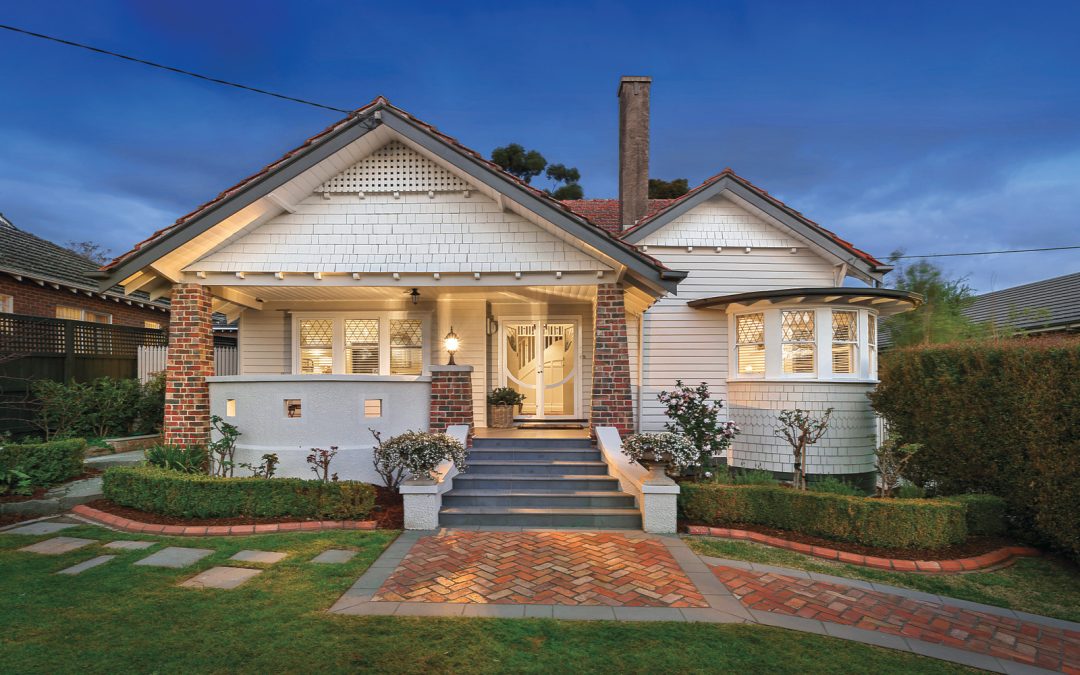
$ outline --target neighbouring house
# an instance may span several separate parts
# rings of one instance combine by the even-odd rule
[[[166,329],[169,321],[169,304],[140,292],[125,296],[123,288],[113,287],[99,289],[97,283],[86,274],[98,271],[99,264],[70,250],[20,229],[0,213],[0,312],[31,316],[74,320],[143,328]]]
[[[1008,288],[976,296],[963,313],[974,321],[985,325],[995,333],[1005,331],[1026,335],[1080,331],[1080,272],[1070,274]]]
[[[628,77],[620,82],[620,199],[561,202],[518,180],[444,133],[379,97],[149,238],[101,270],[101,286],[168,296],[172,307],[166,423],[168,443],[206,443],[211,414],[240,427],[239,461],[276,451],[286,474],[305,475],[304,457],[311,447],[339,446],[339,475],[373,481],[370,428],[389,436],[410,429],[444,430],[451,425],[487,426],[486,393],[507,385],[526,395],[519,422],[616,428],[620,433],[662,429],[666,419],[656,395],[679,380],[708,383],[742,430],[727,459],[735,466],[790,472],[791,454],[771,432],[780,408],[836,409],[832,429],[809,457],[809,473],[859,477],[873,472],[874,418],[865,394],[875,385],[877,320],[917,305],[917,295],[879,287],[888,267],[726,168],[678,200],[647,200],[650,78]],[[239,376],[213,377],[210,344],[212,311],[239,322]],[[443,337],[457,336],[456,365],[449,365]],[[867,286],[844,286],[850,277]]]

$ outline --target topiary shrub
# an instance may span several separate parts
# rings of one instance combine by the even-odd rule
[[[965,508],[967,528],[971,535],[998,536],[1005,533],[1007,524],[1006,519],[1007,504],[1004,499],[993,495],[979,494],[952,495],[946,499],[962,504]]]
[[[680,513],[690,520],[711,525],[756,524],[857,544],[893,548],[940,548],[964,541],[967,535],[964,506],[957,502],[942,500],[892,500],[819,493],[780,487],[753,485],[727,485],[711,483],[682,483],[679,498]]]
[[[187,518],[266,517],[287,517],[331,519],[362,519],[367,517],[374,506],[376,494],[374,486],[354,481],[329,482],[291,478],[232,478],[183,473],[151,466],[112,467],[104,473],[103,489],[104,497],[119,505],[162,515]]]
[[[45,487],[60,483],[80,475],[84,469],[83,465],[86,443],[82,438],[26,444],[6,444],[0,447],[0,472],[12,471],[25,474],[33,487]]]

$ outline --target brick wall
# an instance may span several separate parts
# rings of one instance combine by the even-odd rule
[[[429,428],[430,432],[445,432],[448,426],[466,424],[472,429],[474,421],[472,393],[472,366],[431,366],[431,382]]]
[[[617,428],[623,436],[633,432],[633,412],[626,316],[622,283],[598,285],[595,309],[595,339],[593,361],[593,376],[591,415],[592,427],[611,426]]]
[[[211,295],[201,284],[180,283],[173,286],[166,379],[164,441],[168,444],[188,446],[208,443],[210,424],[209,390],[205,378],[214,374]]]
[[[76,294],[62,287],[58,290],[48,286],[43,287],[30,280],[18,281],[6,274],[0,274],[0,293],[13,296],[13,312],[17,314],[52,318],[56,318],[56,306],[61,305],[111,314],[115,325],[144,327],[144,321],[156,321],[166,328],[169,321],[169,313],[158,310],[145,309],[119,302],[86,296],[83,292]]]

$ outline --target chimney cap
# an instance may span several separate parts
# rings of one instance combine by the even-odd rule
[[[621,76],[619,87],[617,94],[619,97],[621,94],[623,85],[630,83],[640,83],[651,84],[652,78],[649,76]]]

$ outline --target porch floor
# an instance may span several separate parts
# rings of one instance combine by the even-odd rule
[[[591,437],[589,429],[579,429],[501,428],[475,427],[474,432],[474,438],[501,439],[587,439]]]

